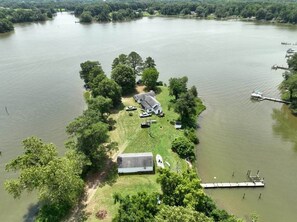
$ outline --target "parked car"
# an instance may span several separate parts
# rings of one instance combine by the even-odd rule
[[[175,124],[175,129],[182,129],[182,123],[180,121],[176,121]]]
[[[137,107],[133,106],[127,106],[125,110],[128,111],[132,111],[137,110]]]
[[[150,123],[148,122],[144,122],[142,123],[141,124],[141,128],[149,128],[150,127]]]
[[[150,113],[144,112],[139,115],[140,117],[141,118],[150,117],[153,115]]]

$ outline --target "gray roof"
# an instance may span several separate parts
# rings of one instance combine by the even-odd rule
[[[152,108],[157,104],[159,104],[160,106],[160,104],[154,97],[150,96],[145,96],[144,100],[141,101],[141,105],[142,105],[144,109],[148,109]]]
[[[153,165],[153,154],[150,152],[146,152],[148,153],[128,153],[119,155],[117,159],[118,167],[119,168],[124,168],[143,167],[152,167]]]
[[[138,102],[139,102],[145,99],[146,96],[150,96],[155,97],[156,95],[154,91],[152,90],[147,93],[143,93],[134,95],[134,99]]]

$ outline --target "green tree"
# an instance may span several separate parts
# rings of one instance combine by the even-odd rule
[[[186,138],[184,137],[178,137],[174,139],[172,143],[172,151],[177,153],[182,159],[188,158],[193,161],[194,159],[195,161],[195,156],[194,149],[195,147],[193,143]]]
[[[122,89],[122,94],[124,95],[134,91],[135,87],[136,76],[133,70],[133,69],[126,65],[119,64],[112,70],[111,77]]]
[[[90,84],[93,80],[95,78],[98,76],[100,76],[105,75],[103,70],[99,62],[97,61],[87,61],[85,62],[80,64],[81,69],[80,74],[81,79],[83,79],[87,88],[90,88]]]
[[[12,22],[11,22],[7,19],[3,18],[5,19],[0,19],[0,33],[3,33],[13,31],[14,29]]]
[[[99,96],[99,95],[104,97],[109,98],[112,100],[113,106],[114,107],[118,106],[121,102],[121,87],[113,80],[106,78],[101,81],[100,81],[96,87],[94,85],[92,88],[92,95],[95,97]]]
[[[139,75],[140,71],[142,70],[143,62],[143,61],[140,55],[137,53],[133,51],[128,55],[127,59],[128,57],[129,64],[133,70],[134,70],[135,74]]]
[[[178,99],[180,94],[183,93],[187,92],[187,86],[188,78],[185,76],[181,78],[170,78],[169,81],[169,91],[170,95],[176,96],[175,97],[175,99]]]
[[[113,60],[112,66],[112,70],[116,68],[116,66],[121,65],[119,64],[124,65],[128,65],[129,63],[127,55],[123,54],[120,54],[118,57]]]
[[[92,19],[92,15],[91,12],[87,11],[85,11],[81,14],[80,18],[80,22],[83,23],[91,23],[93,18]]]
[[[84,153],[88,159],[91,163],[91,166],[84,169],[86,172],[89,168],[99,170],[104,166],[107,158],[107,154],[110,148],[104,145],[108,140],[109,136],[108,135],[108,124],[104,123],[105,119],[104,115],[99,110],[93,109],[89,109],[84,111],[83,115],[78,117],[68,125],[66,130],[69,135],[75,137],[77,141],[76,147],[77,151]],[[98,107],[95,104],[94,107]]]
[[[175,112],[177,112],[180,116],[181,121],[184,127],[188,126],[189,127],[195,127],[196,125],[197,107],[196,98],[189,92],[184,93],[180,94],[180,96],[176,101],[175,105],[174,106]]]
[[[213,219],[206,216],[202,213],[195,211],[190,208],[173,206],[163,205],[158,213],[155,218],[155,222],[175,222],[179,221],[186,222],[214,222],[214,220]]]
[[[145,68],[142,74],[142,80],[144,84],[148,89],[152,89],[152,90],[156,88],[157,83],[159,75],[159,72],[154,68],[147,68],[146,70]]]
[[[79,154],[72,151],[68,156],[62,157],[58,157],[57,148],[52,144],[44,144],[39,138],[34,137],[23,140],[23,144],[25,152],[6,165],[6,171],[19,171],[19,175],[17,179],[7,180],[5,183],[5,189],[15,198],[19,198],[24,190],[25,191],[31,192],[35,190],[38,191],[40,203],[42,204],[38,217],[42,221],[59,221],[78,200],[78,199],[82,193],[84,184],[80,176],[82,172],[82,167],[84,164]]]
[[[144,69],[149,68],[155,68],[156,66],[154,59],[150,57],[147,57],[144,63],[143,67]]]
[[[119,222],[126,221],[124,222],[147,221],[153,221],[155,215],[157,214],[158,210],[158,205],[157,203],[159,194],[147,194],[146,192],[142,192],[132,196],[128,195],[122,198],[119,194],[115,194],[114,197],[115,203],[119,201],[120,204],[118,212],[116,216],[113,220],[115,222]]]
[[[98,113],[98,116],[100,116],[104,122],[105,120],[106,114],[109,114],[111,109],[113,105],[112,104],[112,100],[109,98],[104,97],[100,95],[100,96],[95,97],[87,100],[88,106],[88,110],[93,110],[93,111]]]
[[[189,91],[194,97],[198,97],[198,92],[196,86],[192,86],[189,90]]]

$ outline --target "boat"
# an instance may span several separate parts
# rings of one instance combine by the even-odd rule
[[[251,97],[252,99],[263,100],[263,93],[257,90],[255,90],[251,93]]]
[[[161,168],[165,168],[163,160],[161,155],[157,154],[156,157],[157,166]]]
[[[291,48],[287,50],[287,53],[291,54],[297,52],[293,49]]]

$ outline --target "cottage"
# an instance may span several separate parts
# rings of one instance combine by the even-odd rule
[[[161,105],[155,98],[155,92],[153,91],[149,91],[151,92],[138,94],[134,96],[135,101],[141,104],[142,108],[147,112],[149,113],[153,113],[157,115],[161,114],[163,112],[162,109]]]
[[[127,153],[119,155],[117,159],[118,169],[118,173],[129,173],[148,172],[153,172],[154,168],[153,155],[150,151],[145,153]]]

